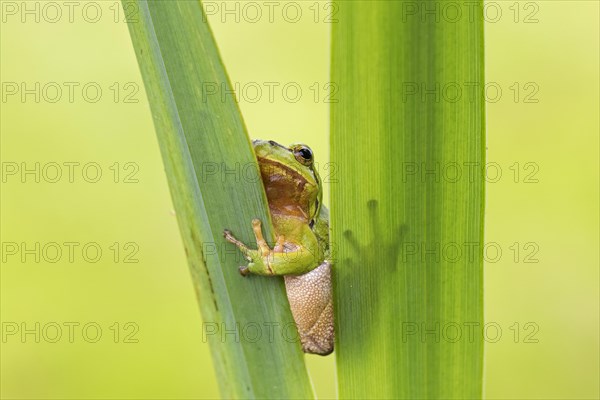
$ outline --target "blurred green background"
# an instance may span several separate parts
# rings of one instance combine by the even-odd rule
[[[215,398],[218,393],[207,344],[202,341],[201,321],[176,224],[148,106],[120,3],[115,1],[73,2],[0,1],[2,22],[0,32],[2,97],[0,122],[2,174],[1,207],[2,266],[0,292],[2,325],[0,391],[2,398]],[[599,216],[598,211],[599,7],[596,1],[486,2],[486,72],[490,86],[487,113],[488,161],[493,163],[487,188],[486,242],[491,243],[485,268],[485,313],[491,327],[485,353],[485,394],[487,398],[599,398]],[[326,2],[278,2],[272,7],[263,2],[209,2],[209,18],[231,80],[238,88],[240,106],[251,136],[287,143],[302,141],[313,147],[324,174],[328,151],[329,32],[332,9]],[[334,358],[306,357],[319,398],[335,397]],[[503,334],[494,340],[498,326]]]

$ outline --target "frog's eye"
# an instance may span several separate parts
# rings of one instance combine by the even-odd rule
[[[305,146],[300,146],[293,150],[295,151],[294,152],[295,158],[301,163],[304,165],[309,165],[312,163],[313,159],[313,154],[311,150],[311,149]]]

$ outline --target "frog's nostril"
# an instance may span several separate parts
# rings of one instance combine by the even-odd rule
[[[277,145],[277,143],[275,141],[269,140],[268,143],[273,146]]]

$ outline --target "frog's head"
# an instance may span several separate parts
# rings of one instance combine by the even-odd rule
[[[322,188],[320,178],[315,167],[313,152],[309,147],[303,144],[293,144],[288,147],[283,146],[273,141],[254,140],[253,143],[254,149],[259,165],[263,182],[271,210],[279,213],[304,219],[311,224],[319,212],[322,200]]]

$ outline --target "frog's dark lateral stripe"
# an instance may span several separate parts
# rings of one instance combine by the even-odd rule
[[[291,149],[289,149],[289,148],[282,145],[274,141],[270,140],[267,142],[272,146],[276,146],[290,151],[291,153]]]

